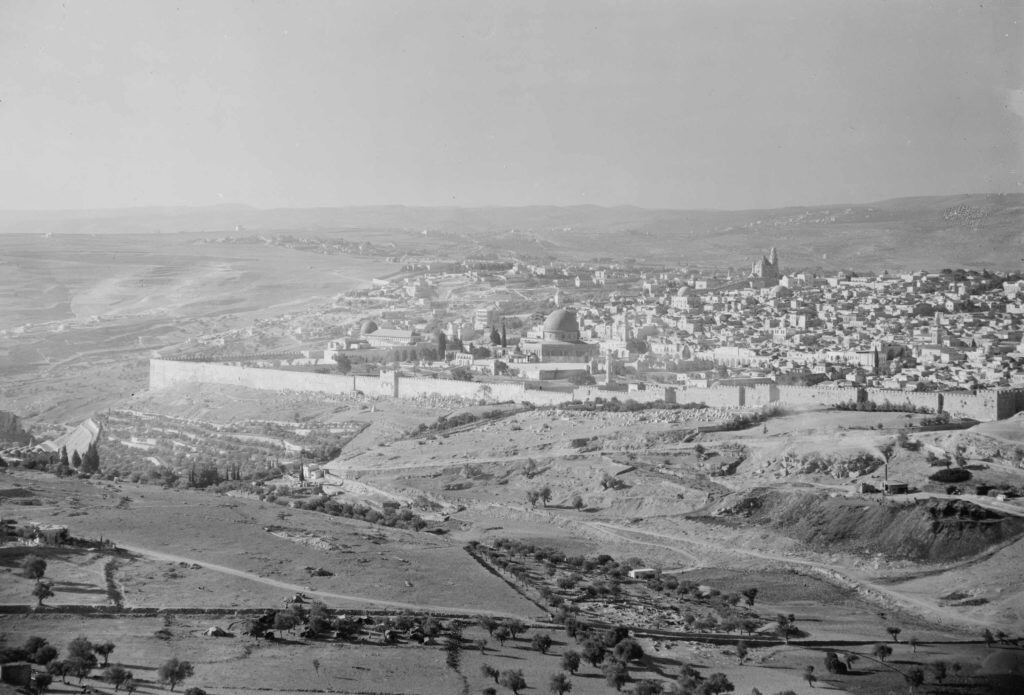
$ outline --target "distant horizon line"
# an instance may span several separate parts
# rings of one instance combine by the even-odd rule
[[[857,202],[839,201],[821,203],[789,204],[770,207],[759,206],[749,207],[681,207],[647,206],[632,204],[568,203],[443,205],[390,203],[275,206],[264,207],[242,202],[229,202],[202,204],[155,204],[114,207],[26,208],[0,208],[0,215],[13,214],[52,214],[189,211],[228,210],[236,209],[257,212],[269,212],[287,210],[406,209],[445,210],[470,210],[559,209],[592,208],[614,210],[628,209],[655,212],[743,212],[797,208],[824,208],[847,205],[863,206],[901,201],[968,197],[1019,197],[1024,199],[1024,192],[965,192],[898,196]]]

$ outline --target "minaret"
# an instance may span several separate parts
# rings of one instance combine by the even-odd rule
[[[604,385],[609,387],[612,383],[612,361],[611,352],[610,350],[606,353],[605,368],[605,372]]]
[[[942,345],[944,340],[944,332],[941,323],[942,312],[935,312],[934,317],[934,333],[935,343],[938,345]]]

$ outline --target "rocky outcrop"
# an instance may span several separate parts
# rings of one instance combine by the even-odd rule
[[[990,548],[1018,538],[1024,533],[1024,519],[1000,514],[965,500],[924,499],[911,501],[890,501],[880,497],[872,498],[835,496],[818,491],[785,490],[760,488],[733,496],[724,501],[708,520],[734,525],[770,527],[786,537],[796,539],[819,551],[873,555],[878,554],[893,560],[904,559],[922,562],[947,562],[973,556]]]
[[[13,413],[6,411],[0,411],[0,443],[17,444],[26,444],[30,441],[31,437],[24,429],[18,416]]]

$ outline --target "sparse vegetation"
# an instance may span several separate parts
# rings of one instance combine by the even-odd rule
[[[168,684],[172,692],[176,686],[194,674],[194,669],[191,663],[187,661],[182,661],[176,658],[172,658],[162,664],[157,671],[157,675],[160,682]]]

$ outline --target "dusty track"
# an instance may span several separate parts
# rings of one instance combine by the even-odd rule
[[[631,542],[670,548],[696,560],[697,556],[689,552],[680,550],[677,545],[641,540],[645,537],[687,545],[694,549],[717,553],[727,552],[760,559],[775,563],[813,570],[816,575],[845,585],[856,590],[871,600],[882,601],[938,624],[952,624],[959,627],[980,628],[989,626],[987,621],[960,615],[955,616],[932,603],[899,592],[859,576],[855,576],[822,563],[736,547],[725,548],[689,537],[650,531],[623,528],[606,522],[584,522],[584,525]]]
[[[118,543],[119,548],[158,560],[177,563],[197,564],[209,570],[245,579],[284,590],[289,593],[301,593],[314,598],[362,603],[372,606],[459,615],[477,616],[483,613],[500,617],[517,618],[524,617],[518,614],[425,604],[418,604],[375,599],[359,596],[314,590],[301,585],[272,579],[253,573],[222,565],[214,564],[204,560],[166,553],[139,546]]]

